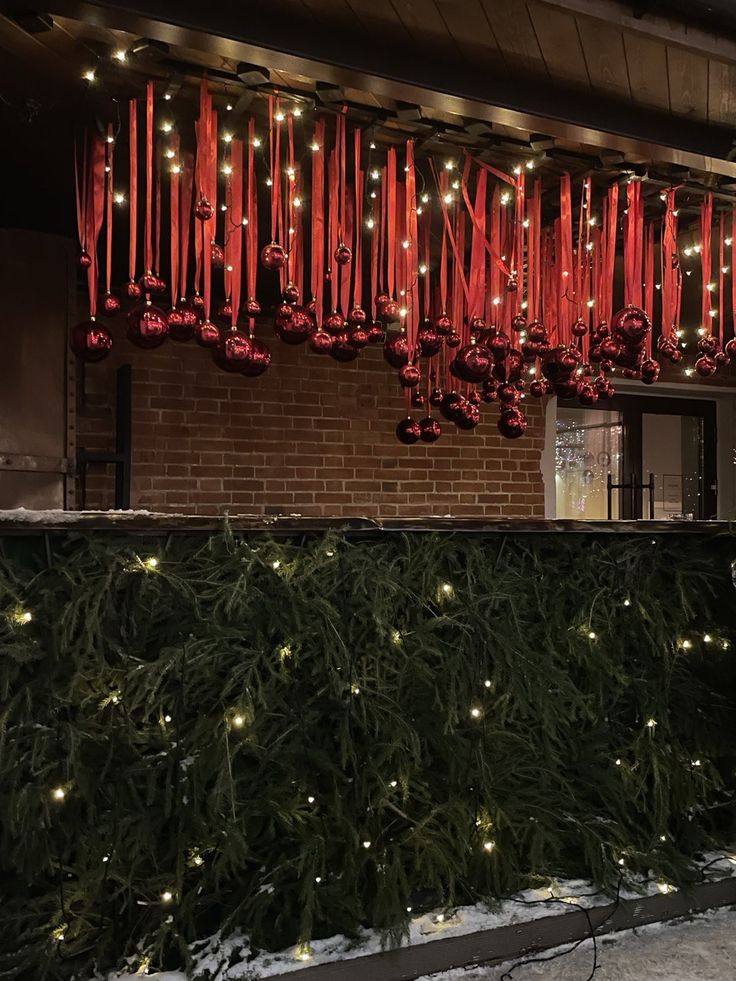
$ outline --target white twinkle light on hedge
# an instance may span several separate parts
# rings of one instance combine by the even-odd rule
[[[711,643],[713,638],[710,634],[706,633],[703,637],[703,641],[706,643]]]
[[[435,922],[440,924],[444,922],[445,918],[445,914],[443,913],[438,913],[435,918]]]
[[[657,721],[653,718],[649,718],[646,723],[646,727],[652,729],[654,729],[657,725]]]
[[[470,710],[470,715],[472,719],[477,720],[482,717],[482,711],[480,707],[476,706],[472,706]]]
[[[169,714],[165,714],[163,718],[165,723],[171,723],[173,717]]]
[[[663,882],[657,882],[657,890],[662,894],[668,894],[675,891],[675,887],[669,883]]]
[[[394,789],[398,786],[398,782],[394,779],[395,780],[390,781],[389,786]]]
[[[694,767],[700,767],[701,765],[701,761],[700,759],[696,759],[693,761],[691,761],[691,765]]]
[[[315,801],[315,797],[311,795],[307,797],[307,801],[309,804],[313,804]]]
[[[495,841],[491,840],[488,840],[483,843],[483,848],[486,853],[491,853],[495,849],[496,845]]]
[[[151,962],[150,957],[145,956],[140,959],[137,973],[140,975],[147,975],[149,968],[150,970]]]
[[[358,685],[352,684],[350,690],[352,695],[359,695],[360,693],[360,689]]]
[[[321,876],[316,876],[314,880],[317,884],[321,883],[322,879]]]
[[[730,646],[730,642],[727,640],[723,640],[721,645],[723,650],[728,650]]]
[[[692,643],[689,639],[686,639],[682,640],[680,645],[684,650],[688,650],[692,648]]]
[[[401,644],[402,640],[402,635],[400,631],[396,629],[394,629],[391,634],[391,640],[393,644],[397,646]]]
[[[235,728],[241,728],[245,725],[245,720],[244,716],[240,714],[237,714],[232,717],[232,726]]]
[[[616,758],[615,760],[615,764],[616,766],[620,766],[622,765],[622,761],[621,758]]]
[[[623,606],[626,607],[630,607],[631,605],[631,600],[628,598],[626,598],[623,602]]]
[[[625,859],[622,857],[621,857],[617,860],[617,864],[620,866],[625,866]]]
[[[308,961],[313,955],[313,951],[311,947],[308,943],[300,943],[295,950],[295,958],[300,961]]]
[[[362,843],[363,848],[367,850],[368,849],[370,849],[372,842],[369,840],[364,840]]]
[[[591,630],[587,632],[587,637],[591,640],[595,640],[597,636],[595,632]]]
[[[169,890],[165,890],[161,895],[161,899],[162,903],[167,904],[172,902],[174,897],[173,892]]]
[[[26,625],[32,621],[33,617],[31,611],[19,607],[10,613],[9,620],[14,624],[18,626]]]
[[[285,644],[280,647],[278,652],[280,659],[283,661],[287,659],[291,656],[293,652],[291,647],[289,644]]]
[[[150,556],[141,561],[145,569],[149,571],[153,571],[157,569],[159,565],[159,561],[157,557],[154,556]]]
[[[489,678],[484,681],[484,687],[489,690],[492,686],[492,682]]]
[[[114,51],[112,56],[114,60],[118,61],[120,63],[125,63],[127,59],[127,51],[121,48]]]
[[[272,569],[277,570],[278,570],[281,564],[280,560],[276,559],[271,563]]]

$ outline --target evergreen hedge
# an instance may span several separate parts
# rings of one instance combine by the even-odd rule
[[[284,540],[226,530],[211,537],[182,532],[163,538],[91,532],[5,539],[0,560],[0,978],[66,978],[135,954],[160,967],[185,962],[193,939],[240,928],[257,944],[273,949],[369,924],[398,936],[408,920],[407,908],[472,903],[562,876],[587,877],[604,886],[630,870],[682,883],[695,876],[691,860],[701,848],[731,840],[736,756],[736,593],[730,578],[736,544],[731,536],[659,535],[392,533],[377,537],[308,536]]]

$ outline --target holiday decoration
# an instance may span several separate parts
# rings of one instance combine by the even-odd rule
[[[212,347],[217,365],[232,370],[226,351],[228,332],[251,341],[264,328],[283,342],[350,364],[372,344],[380,344],[409,410],[423,408],[431,390],[456,385],[436,405],[460,429],[471,431],[491,412],[504,436],[515,439],[524,433],[523,397],[540,398],[553,394],[589,407],[614,396],[616,376],[656,384],[663,369],[706,378],[736,362],[732,325],[736,283],[726,256],[736,227],[736,212],[715,212],[712,193],[702,195],[696,243],[682,247],[677,196],[692,191],[667,187],[655,197],[643,194],[646,178],[630,177],[603,187],[601,176],[536,178],[532,160],[508,172],[465,150],[460,161],[415,155],[414,140],[380,146],[366,139],[348,107],[334,114],[319,111],[304,131],[287,94],[274,91],[264,95],[269,119],[252,117],[232,131],[220,127],[207,81],[202,80],[194,132],[163,119],[154,83],[146,85],[143,126],[138,134],[140,107],[134,98],[128,105],[128,195],[114,194],[115,152],[121,137],[111,122],[76,144],[75,169],[80,268],[86,276],[91,318],[95,318],[99,287],[98,240],[104,223],[105,265],[99,312],[112,317],[121,304],[111,278],[116,235],[125,223],[113,219],[114,201],[127,204],[128,270],[120,295],[130,303],[128,337],[141,347],[155,346],[166,337]],[[691,260],[699,265],[700,315],[695,346],[681,322],[683,283]],[[146,305],[163,290],[162,249],[170,264],[170,309],[162,319]],[[262,341],[250,347],[245,375],[261,374],[271,359]],[[103,352],[103,333],[77,329],[72,347],[90,357],[85,337],[97,337]],[[728,276],[731,280],[730,316],[726,317]],[[622,284],[623,307],[613,309]],[[266,209],[259,224],[258,197]],[[614,290],[617,267],[623,274]]]
[[[88,363],[96,363],[104,359],[110,352],[113,342],[109,331],[103,324],[96,322],[94,318],[90,318],[87,322],[78,325],[73,328],[71,336],[71,349],[76,356]]]

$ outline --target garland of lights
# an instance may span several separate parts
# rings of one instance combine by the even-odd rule
[[[651,384],[660,376],[658,357],[681,363],[684,345],[680,314],[683,281],[675,188],[663,192],[659,259],[655,254],[655,222],[645,221],[642,180],[629,178],[621,203],[616,183],[596,201],[591,178],[583,178],[577,195],[567,174],[560,179],[559,218],[542,224],[542,178],[533,179],[534,158],[505,173],[466,150],[461,161],[415,160],[413,139],[382,152],[356,128],[348,137],[347,109],[336,113],[329,133],[322,117],[308,133],[299,107],[271,94],[267,139],[258,136],[252,119],[241,134],[220,127],[212,96],[202,81],[195,145],[190,149],[149,81],[142,115],[136,98],[129,104],[129,280],[119,297],[111,288],[113,203],[125,205],[127,196],[113,185],[113,159],[117,140],[111,129],[82,141],[75,157],[80,264],[87,274],[90,317],[72,331],[71,348],[81,359],[95,363],[110,354],[112,330],[98,315],[113,316],[127,302],[127,337],[140,348],[193,340],[210,351],[219,368],[255,378],[270,367],[272,355],[256,324],[264,309],[273,309],[275,335],[287,345],[305,344],[343,364],[355,360],[368,344],[380,344],[406,398],[406,413],[396,429],[402,443],[434,442],[442,433],[441,418],[466,431],[479,425],[481,403],[500,403],[499,430],[506,438],[519,438],[527,429],[522,400],[553,394],[590,406],[614,396],[613,372]],[[716,250],[713,246],[713,195],[706,193],[701,210],[699,242],[684,248],[684,257],[700,256],[702,307],[695,364],[684,371],[707,377],[736,360],[736,340],[727,337],[725,250],[733,239],[721,213]],[[167,312],[152,301],[167,289],[159,267],[167,246],[171,256],[171,308]],[[623,242],[623,308],[614,313],[614,273],[619,240]],[[106,289],[98,304],[98,239],[106,226]],[[267,204],[269,238],[258,241],[259,213]],[[657,294],[662,327],[654,347],[652,325]],[[364,307],[361,296],[370,284],[370,302]],[[143,207],[139,228],[139,182]],[[714,258],[721,272],[713,280]],[[166,178],[171,194],[161,193]]]
[[[561,535],[473,536],[414,533],[360,541],[331,536],[277,541],[255,534],[239,538],[227,531],[210,539],[181,533],[162,543],[112,534],[56,537],[45,550],[9,540],[0,563],[0,681],[4,695],[0,777],[0,819],[5,867],[0,896],[8,929],[0,936],[0,968],[11,976],[41,976],[46,960],[54,978],[83,973],[93,955],[101,968],[137,955],[145,966],[170,966],[186,945],[218,930],[243,929],[254,944],[310,958],[310,939],[368,925],[400,934],[411,914],[509,894],[560,877],[586,877],[604,887],[624,876],[655,876],[665,890],[688,879],[689,858],[731,831],[723,822],[735,790],[732,766],[736,687],[731,651],[735,633],[730,536]]]

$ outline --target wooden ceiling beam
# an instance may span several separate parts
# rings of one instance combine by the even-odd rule
[[[631,33],[645,36],[662,44],[683,48],[695,53],[726,62],[736,63],[736,41],[695,24],[686,22],[676,17],[666,17],[660,14],[644,12],[637,15],[633,14],[633,4],[620,2],[616,0],[536,0],[543,5],[565,11],[579,17],[606,23]]]

